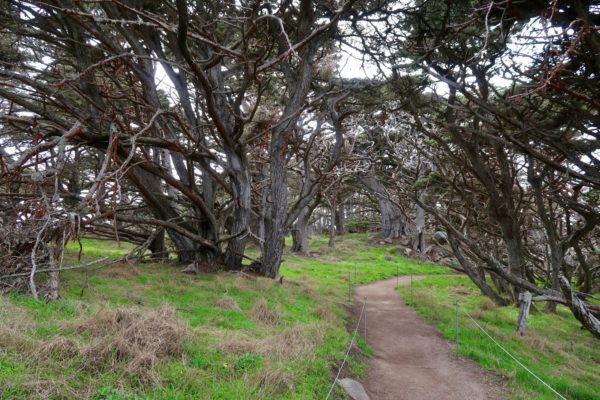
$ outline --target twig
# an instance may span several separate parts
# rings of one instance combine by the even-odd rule
[[[90,262],[74,266],[70,266],[61,268],[53,268],[37,270],[36,269],[35,273],[53,272],[58,272],[67,270],[71,270],[84,268],[98,263],[104,261],[110,257],[104,257]],[[13,278],[25,276],[29,276],[32,272],[26,272],[20,273],[0,276],[0,280],[3,279]],[[106,266],[114,264],[118,262],[123,261],[123,259],[118,259],[106,264]]]

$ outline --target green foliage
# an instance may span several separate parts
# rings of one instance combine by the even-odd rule
[[[590,189],[590,190],[582,194],[582,196],[591,207],[597,207],[600,203],[600,190],[598,189]]]
[[[443,184],[443,179],[436,173],[432,172],[426,177],[418,180],[412,185],[416,189],[424,189],[430,187],[432,187],[439,184]]]
[[[96,400],[141,400],[142,398],[135,394],[127,392],[124,392],[120,390],[110,386],[106,386],[99,390],[94,398]]]
[[[245,372],[254,370],[262,367],[263,363],[263,358],[261,355],[252,353],[243,353],[238,359],[235,366],[236,370],[243,371]]]

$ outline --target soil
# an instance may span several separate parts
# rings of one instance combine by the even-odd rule
[[[364,297],[368,296],[367,307],[367,342],[373,349],[375,354],[368,367],[366,375],[361,381],[372,400],[425,400],[429,399],[464,400],[503,399],[507,398],[500,379],[482,369],[470,360],[457,357],[452,343],[442,337],[438,331],[406,305],[398,293],[393,290],[396,285],[396,277],[356,288],[354,294],[355,304],[352,312],[358,318],[362,308]],[[410,277],[399,277],[399,284],[410,283]],[[364,333],[363,322],[359,332]]]

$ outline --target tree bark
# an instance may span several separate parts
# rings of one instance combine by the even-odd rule
[[[51,246],[49,250],[50,264],[50,268],[58,269],[60,267],[61,255],[64,250],[62,246],[62,241],[60,237],[60,231],[55,233],[51,241]],[[45,297],[47,301],[56,301],[59,297],[59,271],[54,271],[48,272],[47,293]]]
[[[516,332],[520,335],[523,336],[525,333],[529,312],[532,300],[532,296],[530,292],[526,291],[519,294],[518,300],[519,302],[519,316],[518,316]]]
[[[359,175],[358,179],[368,191],[372,193],[378,200],[382,221],[381,235],[383,239],[395,239],[401,236],[403,228],[403,222],[402,213],[399,207],[392,202],[384,186],[374,177],[366,175]]]
[[[152,253],[151,258],[154,260],[168,260],[168,253],[165,246],[165,230],[162,228],[156,228],[159,229],[154,238],[149,245],[149,249]]]
[[[547,245],[549,249],[548,266],[550,270],[551,278],[552,288],[558,291],[560,288],[559,277],[564,257],[564,247],[551,217],[550,212],[546,206],[542,190],[541,181],[543,174],[536,178],[535,163],[533,160],[529,160],[528,173],[528,180],[532,187],[536,206],[537,206],[537,212],[545,229]],[[547,302],[545,309],[548,312],[556,312],[556,302]]]
[[[266,223],[267,215],[269,215],[269,209],[270,205],[267,201],[269,193],[269,187],[267,183],[268,181],[265,173],[264,172],[263,167],[261,167],[260,177],[259,181],[262,186],[261,193],[259,208],[258,213],[258,223],[257,234],[262,257],[265,251],[264,247],[266,236]]]
[[[425,225],[425,216],[424,209],[417,204],[416,206],[415,221],[415,237],[413,243],[413,250],[423,252],[425,249],[424,229]]]
[[[157,219],[174,222],[182,220],[179,214],[174,208],[171,203],[171,199],[164,194],[160,185],[160,181],[154,176],[138,167],[133,167],[127,171],[128,178],[138,189],[146,201],[146,203]],[[183,263],[190,263],[195,261],[212,262],[217,258],[217,254],[214,249],[197,243],[180,232],[167,228],[166,231],[170,238],[177,252],[178,260]],[[216,233],[214,224],[209,221],[208,226],[200,234],[208,240],[214,240]],[[197,231],[193,226],[180,222],[185,229],[191,232]]]
[[[576,255],[582,270],[583,270],[583,274],[581,276],[579,284],[581,285],[581,291],[589,294],[592,290],[592,281],[593,277],[592,273],[592,269],[579,244],[577,242],[573,247],[576,253]]]
[[[335,215],[336,233],[338,235],[343,235],[346,233],[345,220],[345,206],[343,202],[339,202]]]
[[[310,88],[313,76],[313,59],[320,41],[324,40],[326,36],[319,36],[303,47],[299,53],[300,59],[299,65],[295,68],[288,62],[282,63],[282,71],[288,84],[289,96],[285,107],[276,125],[271,131],[271,138],[269,155],[271,183],[270,187],[271,207],[270,219],[266,225],[266,234],[265,249],[262,262],[261,273],[266,276],[273,278],[277,277],[282,259],[286,226],[288,201],[287,162],[287,153],[290,136],[297,123],[303,105]],[[313,4],[311,0],[301,0],[299,7],[300,11],[298,31],[299,37],[306,37],[312,32],[314,19]],[[287,51],[287,43],[279,41],[280,51]],[[277,26],[273,32],[277,32]]]
[[[567,280],[563,275],[559,279],[560,286],[568,305],[576,319],[580,321],[584,327],[586,329],[591,332],[594,336],[600,339],[600,322],[589,310],[585,303],[576,296]]]
[[[231,171],[230,175],[233,198],[233,222],[231,230],[232,237],[229,241],[225,255],[225,265],[228,270],[240,270],[242,266],[242,257],[244,253],[250,223],[251,205],[251,181],[248,162],[244,147],[238,154],[229,154],[229,164]]]
[[[285,222],[287,214],[287,194],[288,186],[286,173],[287,133],[274,131],[271,139],[270,160],[271,173],[270,176],[271,215],[266,224],[266,238],[265,242],[261,273],[265,276],[272,278],[276,278],[278,274],[283,252]]]
[[[331,196],[330,207],[330,213],[331,217],[330,220],[329,233],[328,248],[331,249],[335,248],[335,244],[336,228],[335,219],[337,207],[337,193],[335,193]]]
[[[310,218],[309,207],[305,207],[301,212],[297,220],[292,229],[292,252],[301,253],[299,254],[308,255],[309,253],[308,230],[309,227],[308,224]]]
[[[494,291],[476,271],[475,267],[472,264],[461,252],[457,241],[453,234],[448,233],[448,240],[454,254],[466,273],[476,286],[480,289],[481,293],[491,299],[496,305],[503,306],[507,304],[505,300]]]

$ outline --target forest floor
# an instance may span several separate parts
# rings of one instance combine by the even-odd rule
[[[368,243],[367,235],[346,235],[333,251],[327,248],[327,238],[315,236],[311,241],[312,256],[299,256],[286,252],[281,272],[283,284],[270,279],[230,273],[203,273],[191,275],[181,273],[182,266],[171,263],[116,264],[105,267],[95,266],[84,271],[69,271],[61,273],[61,298],[51,304],[14,292],[0,298],[0,399],[92,399],[96,400],[181,399],[323,399],[333,382],[333,369],[340,363],[350,339],[347,329],[352,286],[376,281],[397,275],[447,273],[447,268],[422,264],[400,257],[394,246],[375,246]],[[116,259],[126,253],[132,246],[84,238],[82,258],[78,261],[79,245],[69,244],[68,263],[75,264],[106,256]],[[359,377],[363,372],[369,348],[359,339],[357,353],[344,373]],[[335,389],[333,398],[343,398],[340,390]]]
[[[457,357],[448,341],[444,339],[434,326],[423,319],[404,303],[394,289],[397,284],[404,285],[409,284],[413,278],[409,277],[403,277],[384,280],[358,287],[354,292],[355,304],[353,313],[357,319],[360,315],[365,297],[367,298],[367,343],[373,348],[374,356],[369,363],[363,383],[372,400],[435,400],[439,399],[454,400],[494,400],[508,398],[503,393],[502,383],[498,377],[482,369],[471,360]],[[413,279],[420,279],[424,276],[418,276]]]
[[[52,304],[13,292],[0,297],[0,399],[82,399],[105,400],[172,399],[324,399],[350,342],[352,288],[396,276],[429,275],[413,284],[414,300],[410,303],[417,313],[434,324],[445,338],[453,338],[453,298],[459,298],[463,307],[506,344],[508,348],[569,399],[597,399],[600,392],[600,347],[592,336],[581,329],[569,312],[560,307],[556,315],[533,312],[525,338],[513,335],[517,310],[512,307],[495,307],[463,276],[448,276],[449,268],[419,263],[402,257],[398,245],[374,245],[364,233],[340,237],[334,250],[327,248],[327,237],[314,236],[311,240],[311,256],[297,256],[286,251],[282,268],[283,284],[269,279],[229,273],[202,273],[192,276],[180,272],[182,267],[172,263],[117,264],[61,273],[61,298]],[[507,394],[510,399],[552,399],[549,394],[477,331],[461,319],[460,357],[470,358],[505,381]],[[84,238],[82,258],[78,261],[79,245],[70,244],[66,262],[75,264],[106,256],[116,259],[129,251],[130,245]],[[376,344],[369,339],[370,347],[360,337],[341,375],[363,379]],[[336,386],[331,399],[345,399],[341,389]],[[398,289],[404,299],[412,298],[402,284]]]

